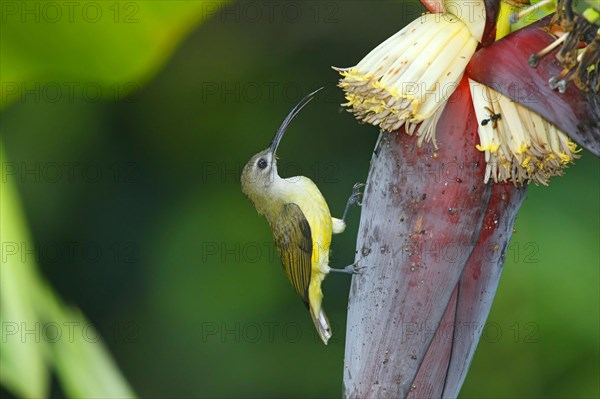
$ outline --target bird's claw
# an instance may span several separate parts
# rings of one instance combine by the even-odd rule
[[[363,193],[361,189],[366,186],[365,185],[364,183],[355,183],[353,187],[352,196],[351,194],[350,201],[351,203],[359,206],[363,205],[362,204]]]
[[[332,268],[329,269],[330,272],[340,273],[349,274],[362,274],[362,272],[363,266],[358,266],[356,261],[355,263],[354,263],[343,268],[342,269]]]
[[[361,190],[361,188],[365,186],[365,184],[361,183],[358,183],[354,184],[352,193],[348,200],[341,220],[345,222],[348,212],[352,205],[356,205],[360,206],[362,205],[361,201],[363,194]]]
[[[359,265],[355,263],[345,267],[345,270],[348,270],[349,273],[354,274],[358,274],[358,275],[362,274],[362,272],[364,268],[364,266],[359,266]]]

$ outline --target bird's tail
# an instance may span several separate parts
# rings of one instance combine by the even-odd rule
[[[332,332],[329,321],[322,307],[320,309],[318,315],[316,315],[310,306],[310,313],[317,331],[324,344],[327,345],[328,341],[332,337]]]

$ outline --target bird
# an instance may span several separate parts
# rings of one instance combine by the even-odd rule
[[[333,234],[342,233],[346,227],[346,217],[351,205],[360,205],[362,183],[355,184],[341,219],[332,217],[326,200],[314,182],[305,176],[282,178],[278,175],[276,152],[283,136],[292,121],[322,88],[304,97],[286,117],[276,133],[269,147],[251,157],[242,170],[241,179],[242,191],[255,207],[259,214],[265,217],[272,231],[274,241],[282,262],[283,268],[290,282],[308,309],[319,336],[326,346],[332,335],[331,326],[322,305],[323,296],[321,285],[328,272],[336,272],[352,274],[358,273],[360,269],[355,263],[342,269],[329,268],[329,250]]]

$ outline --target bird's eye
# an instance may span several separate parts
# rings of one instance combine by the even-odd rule
[[[265,169],[267,166],[268,165],[266,160],[264,158],[260,158],[257,164],[260,169]]]

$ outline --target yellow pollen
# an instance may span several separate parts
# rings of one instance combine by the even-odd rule
[[[477,150],[482,152],[489,151],[492,153],[494,153],[498,150],[499,146],[500,145],[496,144],[490,143],[490,144],[483,146],[479,145],[475,145]]]
[[[563,151],[560,155],[560,157],[561,163],[566,164],[570,162],[571,161],[571,157],[564,152]]]
[[[519,148],[519,149],[517,153],[520,154],[526,153],[529,149],[529,145],[525,144],[527,143],[522,143]]]
[[[570,151],[574,153],[578,153],[582,151],[582,148],[578,148],[577,144],[574,142],[570,140],[569,141],[567,145],[568,145]]]

